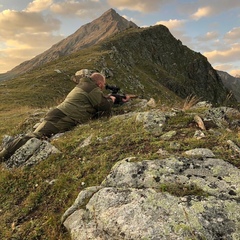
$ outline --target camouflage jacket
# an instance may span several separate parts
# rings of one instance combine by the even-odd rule
[[[113,104],[112,100],[104,96],[102,91],[96,84],[93,80],[87,77],[83,77],[80,81],[76,87],[69,93],[64,101],[56,107],[60,110],[70,118],[79,123],[83,123],[95,117],[96,115],[108,114],[111,112],[111,108]]]

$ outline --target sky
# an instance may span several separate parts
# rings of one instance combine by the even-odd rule
[[[120,15],[132,21],[140,27],[146,27],[161,24],[167,27],[175,38],[181,40],[182,43],[191,49],[204,55],[215,69],[227,72],[233,76],[240,76],[240,0],[130,0],[0,0],[0,73],[5,73],[21,63],[32,58],[48,49],[53,45],[72,34],[82,26],[101,16],[106,11],[112,8]]]

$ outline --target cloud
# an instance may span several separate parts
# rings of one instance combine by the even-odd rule
[[[64,36],[58,35],[56,35],[56,36],[46,32],[44,33],[40,32],[42,33],[27,33],[29,34],[21,33],[17,34],[14,39],[10,39],[4,42],[10,48],[21,48],[25,47],[27,48],[42,49],[40,50],[46,49],[46,48],[51,46],[57,42],[58,42],[64,38]]]
[[[234,28],[225,34],[224,38],[227,42],[228,41],[232,42],[239,41],[240,37],[240,27],[235,27],[237,28]]]
[[[221,63],[230,62],[238,61],[239,60],[240,52],[240,43],[237,43],[230,46],[232,47],[225,50],[219,51],[221,50],[216,50],[203,53],[209,60],[211,62]]]
[[[147,0],[149,1],[143,0],[109,0],[107,1],[111,7],[117,8],[121,10],[128,10],[137,11],[145,13],[156,11],[164,4],[168,3],[168,4],[172,2],[172,0]]]
[[[13,68],[19,64],[27,60],[31,59],[35,56],[42,53],[43,52],[57,42],[58,42],[64,38],[63,36],[54,36],[49,33],[24,34],[22,33],[23,34],[18,34],[15,39],[11,39],[7,41],[4,43],[5,47],[0,49],[0,72],[6,72],[6,70],[9,70]]]
[[[156,24],[161,24],[172,30],[173,29],[177,29],[183,27],[183,25],[184,25],[186,21],[184,20],[171,19],[167,21],[159,21],[155,24],[158,25]]]
[[[50,15],[43,15],[43,13],[23,11],[5,10],[2,12],[0,12],[0,44],[1,48],[0,57],[0,65],[1,67],[0,72],[9,70],[24,61],[30,59],[34,56],[41,53],[63,38],[63,36],[59,35],[52,34],[59,31],[61,23],[58,19],[55,18]]]
[[[212,31],[208,32],[203,35],[200,35],[194,38],[197,42],[194,43],[203,50],[202,51],[208,52],[212,52],[213,49],[216,50],[215,53],[218,52],[229,51],[232,45],[234,50],[236,47],[233,45],[239,42],[240,36],[240,27],[236,27],[238,28],[234,28],[225,34],[217,31]]]
[[[30,12],[40,12],[44,10],[49,8],[53,2],[53,0],[34,0],[33,2],[29,3],[25,11]]]
[[[229,71],[229,74],[236,77],[240,78],[240,70],[238,69],[233,69]]]
[[[65,1],[57,3],[52,4],[50,8],[51,11],[56,14],[64,16],[74,17],[79,16],[77,17],[87,18],[95,16],[99,16],[100,11],[101,13],[106,10],[106,5],[101,3],[99,0],[93,0],[85,1],[83,0],[79,1],[73,0],[69,1],[65,0]]]
[[[239,78],[240,74],[240,71],[239,66],[236,66],[232,64],[219,64],[221,65],[216,65],[215,64],[214,69],[222,71],[227,72],[231,75],[234,76],[238,76]]]
[[[194,12],[190,17],[195,20],[198,20],[205,17],[209,17],[215,15],[223,13],[225,13],[231,10],[235,10],[240,7],[240,1],[238,0],[227,0],[229,1],[223,0],[210,0],[212,1],[207,0],[203,0],[193,5],[185,4],[180,8],[184,11],[189,10],[194,11]],[[186,6],[186,10],[185,8]]]
[[[42,32],[55,31],[60,29],[60,21],[56,19],[49,15],[43,17],[43,15],[39,13],[27,12],[21,11],[21,12],[10,10],[6,10],[0,13],[0,40],[3,39],[8,39],[12,37],[14,38],[15,35],[21,32],[27,33],[31,32],[33,33],[38,32]]]
[[[217,41],[218,41],[219,35],[219,33],[215,31],[211,31],[213,32],[207,32],[205,35],[196,37],[197,40],[203,42],[207,42],[212,40]]]
[[[209,16],[213,12],[211,7],[207,6],[208,7],[202,7],[198,9],[195,13],[191,15],[191,18],[195,20],[199,20],[201,18]]]
[[[30,54],[34,53],[28,48],[21,46],[21,48],[11,48],[0,50],[0,57],[1,55],[0,62],[0,72],[6,72],[6,69],[10,70],[20,63],[21,63],[27,59],[29,55],[32,58],[33,55]],[[4,61],[1,59],[4,58]]]
[[[137,20],[131,17],[130,19],[128,16],[124,15],[121,16],[123,17],[129,21],[131,21],[135,23]]]

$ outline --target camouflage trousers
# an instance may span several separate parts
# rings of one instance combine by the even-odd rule
[[[76,122],[70,118],[58,109],[56,108],[48,112],[42,123],[40,123],[36,130],[32,133],[17,137],[9,142],[5,147],[6,152],[7,152],[5,157],[3,158],[7,159],[13,155],[15,151],[25,144],[28,140],[34,137],[40,139],[49,138],[54,135],[58,133],[67,131],[71,129],[75,126],[76,126]]]

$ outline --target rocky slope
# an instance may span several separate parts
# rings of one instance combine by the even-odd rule
[[[68,187],[82,188],[76,199],[71,202],[68,207],[62,211],[61,221],[70,233],[70,238],[74,240],[97,239],[121,240],[130,239],[164,239],[168,240],[207,239],[215,240],[224,239],[240,239],[239,216],[240,165],[238,160],[240,152],[238,136],[240,112],[235,109],[223,107],[215,108],[205,102],[200,102],[187,112],[180,109],[163,111],[147,100],[131,101],[122,108],[131,109],[128,113],[113,116],[108,120],[103,120],[80,126],[72,131],[54,138],[51,143],[60,147],[58,143],[65,139],[64,146],[61,153],[55,150],[50,160],[45,157],[52,153],[44,140],[39,146],[40,140],[32,139],[7,161],[1,186],[5,189],[9,184],[14,185],[14,171],[22,184],[17,181],[17,191],[20,196],[15,196],[14,205],[10,210],[7,199],[13,195],[15,191],[11,190],[1,206],[3,229],[7,229],[8,221],[14,221],[12,225],[14,238],[31,239],[44,235],[44,239],[63,239],[52,236],[51,220],[60,202],[65,206],[71,195]],[[90,177],[96,173],[98,179],[103,173],[107,175],[99,184],[93,184]],[[20,190],[25,181],[31,186],[31,192],[22,194]],[[111,170],[102,168],[106,156],[106,166],[114,164]],[[12,208],[18,208],[17,214],[13,216]],[[51,229],[51,234],[47,235],[46,229]],[[34,183],[29,182],[29,174]],[[59,155],[62,159],[54,160]],[[45,223],[40,223],[41,217]],[[64,151],[69,148],[70,153]],[[27,225],[31,220],[31,227]],[[23,171],[22,177],[18,175]],[[39,207],[42,211],[38,214]],[[24,211],[18,210],[22,207]],[[60,190],[56,191],[60,185]]]
[[[73,204],[62,216],[62,222],[69,231],[73,240],[97,239],[101,240],[148,239],[180,240],[193,239],[207,239],[211,240],[228,239],[240,239],[239,213],[240,209],[239,203],[240,195],[240,170],[236,167],[219,158],[208,148],[197,148],[182,152],[181,156],[176,153],[181,147],[181,143],[172,141],[175,136],[179,133],[180,129],[172,130],[163,134],[162,132],[168,123],[169,119],[176,117],[181,112],[162,112],[157,109],[145,112],[133,113],[121,116],[123,123],[131,118],[143,124],[146,130],[166,141],[175,149],[175,154],[171,154],[163,149],[158,149],[159,157],[153,160],[139,160],[137,156],[132,156],[117,162],[100,186],[92,186],[81,191]],[[231,120],[227,123],[225,119],[229,114],[234,118],[239,119],[240,113],[234,109],[220,108],[209,108],[202,116],[205,123],[204,116],[213,121],[218,129],[232,125]],[[200,140],[206,134],[213,134],[213,129],[206,128],[202,136],[195,134],[195,138]],[[86,145],[82,145],[82,149],[94,143],[90,139]],[[233,142],[229,140],[229,144],[236,147]],[[235,150],[239,151],[238,146]]]
[[[181,41],[174,38],[168,29],[162,25],[158,25],[153,27],[138,29],[131,29],[112,37],[108,41],[101,43],[103,50],[111,50],[107,59],[104,63],[107,67],[109,62],[113,62],[113,66],[109,65],[109,67],[113,67],[116,73],[121,74],[123,68],[125,72],[123,77],[129,79],[129,83],[141,78],[141,83],[150,84],[154,81],[159,83],[172,91],[179,97],[184,98],[191,95],[195,95],[203,100],[207,100],[215,105],[222,104],[228,99],[229,91],[223,84],[218,74],[204,56],[199,53],[193,51],[181,43]],[[229,99],[235,101],[234,97]]]

